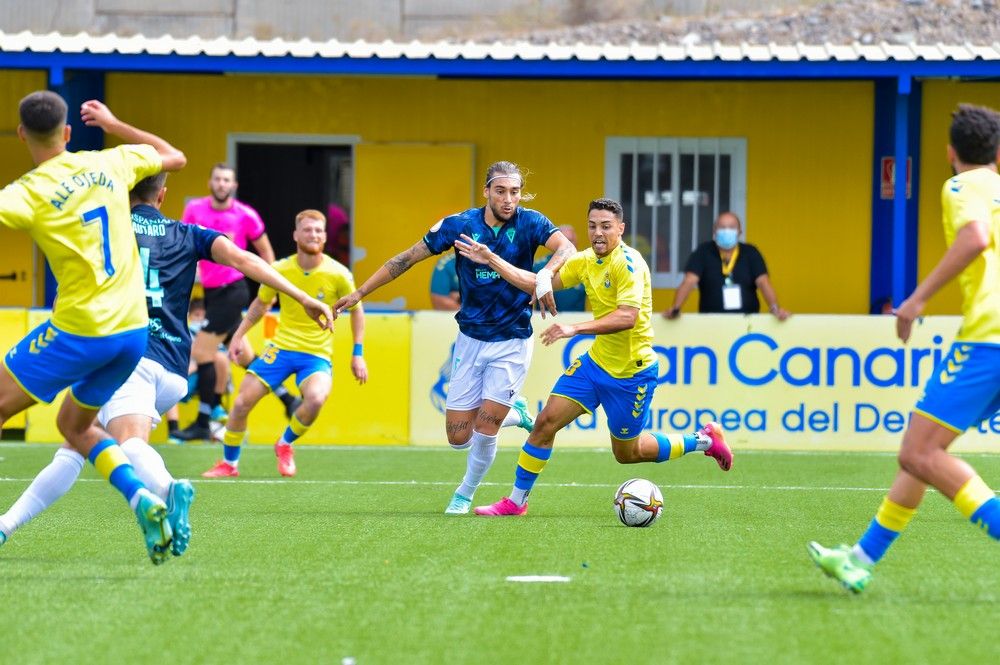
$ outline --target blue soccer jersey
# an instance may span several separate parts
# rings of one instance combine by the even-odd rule
[[[222,234],[196,225],[180,223],[165,217],[154,206],[138,205],[132,209],[132,224],[138,246],[146,287],[146,296],[149,319],[149,342],[144,356],[159,363],[171,372],[187,378],[191,347],[191,337],[187,322],[187,316],[198,260],[211,260],[211,246]]]
[[[481,341],[489,342],[528,338],[532,335],[530,295],[511,285],[488,266],[476,263],[457,255],[456,264],[462,305],[456,316],[460,329],[465,335]],[[490,227],[485,221],[485,208],[474,208],[442,219],[424,236],[424,242],[432,253],[439,254],[453,247],[455,241],[463,234],[488,246],[490,250],[514,266],[531,272],[535,252],[539,246],[543,246],[557,229],[551,221],[538,211],[518,207],[510,220],[495,228]]]

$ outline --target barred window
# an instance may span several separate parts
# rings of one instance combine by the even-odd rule
[[[719,213],[729,210],[744,218],[746,191],[746,140],[742,138],[663,138],[609,137],[606,141],[605,172],[605,190],[608,196],[618,199],[623,205],[626,223],[625,242],[642,253],[650,267],[653,286],[659,288],[676,288],[682,280],[684,265],[691,251],[700,243],[712,238],[712,224]]]

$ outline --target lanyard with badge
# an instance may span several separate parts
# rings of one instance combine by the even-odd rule
[[[739,244],[734,249],[727,263],[722,266],[722,274],[725,279],[722,289],[722,295],[723,309],[726,311],[737,311],[742,310],[742,288],[732,280],[732,275],[739,253]]]

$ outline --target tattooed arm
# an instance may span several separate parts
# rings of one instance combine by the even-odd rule
[[[337,312],[352,307],[374,291],[397,278],[414,265],[433,255],[422,239],[408,249],[391,258],[382,266],[354,292],[338,300],[334,307]]]

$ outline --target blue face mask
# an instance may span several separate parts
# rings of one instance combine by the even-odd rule
[[[715,234],[715,241],[719,247],[726,250],[734,248],[738,242],[738,233],[737,229],[726,228],[722,229],[718,229]]]

